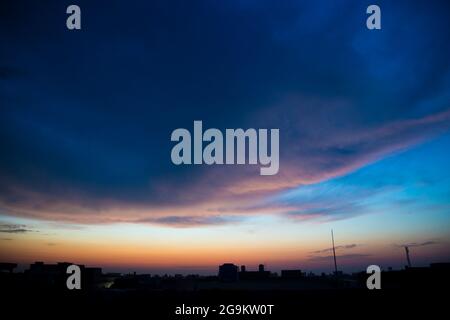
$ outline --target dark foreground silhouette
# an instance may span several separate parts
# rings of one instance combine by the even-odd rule
[[[448,293],[450,281],[450,264],[434,264],[427,268],[408,268],[404,270],[381,272],[381,290],[368,290],[366,286],[367,273],[363,272],[350,275],[306,275],[298,271],[283,272],[281,276],[275,276],[264,269],[251,272],[244,269],[236,276],[221,272],[218,277],[184,276],[166,276],[103,274],[99,268],[82,268],[82,290],[68,290],[66,284],[68,263],[49,265],[36,263],[23,273],[13,273],[14,264],[1,264],[0,285],[2,306],[15,314],[61,319],[70,316],[90,317],[95,316],[103,318],[111,317],[161,319],[299,319],[313,315],[321,318],[325,316],[342,316],[362,319],[369,317],[391,318],[397,311],[399,320],[425,310],[427,318],[448,318]],[[271,314],[220,314],[221,305],[264,305],[273,305]],[[200,315],[176,315],[176,309],[181,306],[188,307],[195,306],[200,307],[207,306],[217,311],[206,316]],[[228,311],[236,313],[236,307],[230,307]]]

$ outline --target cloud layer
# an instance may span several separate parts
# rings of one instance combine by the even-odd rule
[[[86,31],[69,34],[59,27],[60,19],[54,12],[64,12],[63,4],[56,2],[29,4],[27,11],[19,4],[1,4],[0,12],[8,10],[10,18],[0,20],[0,34],[9,44],[0,54],[0,153],[0,209],[3,214],[48,220],[87,223],[133,222],[182,227],[226,224],[240,221],[250,214],[280,214],[299,219],[349,217],[360,212],[356,202],[342,202],[332,207],[310,203],[276,198],[280,193],[301,186],[318,184],[344,175],[395,152],[405,150],[448,131],[450,123],[449,23],[445,13],[448,6],[445,2],[423,5],[400,2],[385,4],[383,31],[374,34],[364,28],[365,8],[350,1],[337,4],[287,2],[284,7],[276,3],[233,2],[219,3],[193,3],[156,1],[114,5],[105,15],[102,7],[90,2],[80,4],[90,15],[85,15]],[[280,128],[280,173],[272,177],[259,177],[258,167],[246,166],[174,166],[170,160],[170,132],[181,127],[191,129],[194,120],[202,120],[205,127],[228,128]],[[118,26],[111,26],[110,17],[121,17]],[[28,21],[27,28],[18,21]],[[409,28],[397,28],[406,23]]]
[[[0,233],[4,233],[19,234],[25,233],[32,232],[32,230],[27,228],[25,225],[13,224],[1,223],[0,226]]]

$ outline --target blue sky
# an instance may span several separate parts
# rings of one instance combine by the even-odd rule
[[[354,243],[364,229],[366,242],[374,241],[380,251],[397,243],[423,243],[431,241],[435,258],[448,257],[449,198],[450,56],[448,5],[447,1],[379,1],[382,12],[382,30],[370,31],[365,26],[367,1],[225,1],[99,1],[78,1],[82,14],[82,31],[68,31],[65,26],[67,1],[28,2],[4,1],[0,6],[0,34],[3,43],[0,54],[0,209],[6,241],[1,241],[4,251],[24,261],[38,255],[38,247],[34,252],[22,237],[45,232],[10,232],[51,227],[53,233],[73,225],[85,230],[62,242],[84,243],[82,234],[95,243],[106,233],[124,230],[131,236],[130,226],[152,230],[162,242],[174,231],[198,239],[193,248],[206,255],[200,240],[205,241],[205,232],[218,239],[216,244],[228,253],[234,248],[218,230],[242,228],[235,236],[246,240],[248,229],[258,235],[252,250],[265,247],[266,223],[278,226],[274,250],[280,249],[290,263],[297,257],[288,255],[295,242],[307,243],[300,255],[305,262],[310,251],[320,250],[331,226],[342,227],[338,234],[349,234],[343,245]],[[280,128],[280,172],[274,177],[259,177],[258,168],[249,166],[174,166],[170,160],[170,133],[177,128],[192,128],[193,120],[202,120],[205,128]],[[172,245],[182,250],[184,237]],[[55,251],[51,259],[57,259],[62,251]],[[282,254],[273,262],[282,265]],[[384,232],[385,242],[375,236]]]

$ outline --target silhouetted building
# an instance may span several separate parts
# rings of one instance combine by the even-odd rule
[[[435,270],[439,270],[446,271],[450,272],[450,263],[431,263],[430,266],[431,269]]]
[[[287,279],[297,279],[303,277],[303,272],[302,274],[301,270],[281,270],[281,277]]]
[[[89,286],[95,286],[99,285],[104,282],[104,281],[101,268],[85,267],[83,272],[82,270],[82,282]]]
[[[264,265],[260,264],[258,267],[258,271],[247,271],[244,265],[244,268],[243,272],[241,267],[241,271],[239,274],[239,280],[264,280],[270,278],[271,274],[270,271],[265,271]]]
[[[39,261],[32,264],[30,264],[30,268],[26,272],[35,276],[53,276],[61,274],[66,274],[67,267],[72,264],[66,262],[54,264],[46,264],[43,262]]]
[[[246,272],[246,267],[247,266],[243,265],[241,267],[241,272]]]
[[[219,267],[219,272],[218,276],[220,281],[229,282],[233,282],[238,280],[238,267],[235,265],[231,263],[226,263],[220,266]]]
[[[40,261],[31,264],[29,269],[25,271],[30,281],[39,286],[51,287],[66,288],[67,272],[67,267],[71,265],[71,263],[66,262],[54,264],[46,264]],[[81,269],[84,266],[80,266]]]
[[[17,264],[15,263],[0,263],[0,272],[7,272],[12,273],[13,271],[17,266]]]
[[[43,262],[36,262],[31,264],[29,269],[25,271],[30,281],[33,281],[36,285],[47,286],[62,288],[66,289],[66,281],[69,274],[67,274],[67,268],[74,263],[66,262],[60,262],[56,264],[46,264]],[[98,285],[102,282],[102,268],[88,268],[83,265],[77,265],[80,267],[81,275],[81,288],[91,288]]]

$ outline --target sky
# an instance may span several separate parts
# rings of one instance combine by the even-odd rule
[[[378,1],[382,14],[382,30],[366,29],[366,9],[371,1],[101,1],[76,1],[82,12],[82,30],[66,30],[66,7],[74,1],[1,1],[0,10],[0,260],[20,263],[70,261],[114,270],[165,273],[216,273],[218,265],[229,261],[252,269],[262,262],[270,269],[297,268],[319,272],[333,271],[330,231],[334,229],[339,267],[344,271],[363,270],[370,264],[398,268],[405,266],[404,244],[409,246],[413,265],[450,261],[450,57],[450,24],[447,1]],[[204,128],[280,128],[280,168],[277,176],[259,176],[259,166],[243,165],[211,166],[206,165],[176,166],[171,161],[171,132],[178,128],[193,129],[194,120],[202,120]]]

